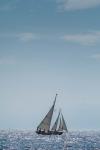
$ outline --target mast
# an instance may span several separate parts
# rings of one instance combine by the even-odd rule
[[[59,110],[58,116],[51,130],[54,131],[57,129],[58,122],[59,120],[60,112]]]
[[[54,102],[52,106],[49,111],[45,117],[41,122],[37,128],[37,130],[45,130],[47,133],[50,129],[51,121],[54,109],[56,101],[57,95],[58,94],[56,94]]]

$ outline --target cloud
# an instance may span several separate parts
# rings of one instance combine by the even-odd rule
[[[66,41],[67,42],[74,43],[78,44],[91,46],[95,45],[100,42],[100,31],[93,31],[95,32],[91,32],[76,34],[67,34],[62,37],[62,39]]]
[[[19,38],[19,40],[23,41],[27,42],[25,41],[30,41],[39,39],[39,35],[38,37],[37,35],[33,33],[28,32],[26,33],[21,33],[15,36],[18,38]]]
[[[15,59],[6,57],[2,57],[4,58],[0,58],[0,65],[11,65],[16,64],[16,63]]]
[[[17,3],[21,1],[19,0],[1,0],[0,3],[0,11],[10,11],[16,8]]]
[[[96,54],[94,54],[90,57],[97,60],[100,60],[100,53]]]
[[[66,11],[76,10],[87,9],[97,7],[99,4],[100,6],[100,0],[57,0],[58,6],[60,10],[68,10]]]
[[[3,33],[5,34],[0,34],[0,38],[14,38],[21,41],[26,42],[40,39],[40,35],[35,33],[29,32],[23,32],[25,33],[21,32],[23,33],[5,33],[7,34]]]
[[[7,5],[0,6],[0,11],[7,11],[12,10],[12,7],[11,6],[7,4]]]
[[[5,0],[6,1],[1,1],[0,4],[0,11],[7,11],[12,10],[16,8],[16,3],[20,0],[11,0],[7,1]]]

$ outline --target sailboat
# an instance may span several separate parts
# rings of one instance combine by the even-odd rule
[[[51,128],[51,123],[53,115],[55,105],[57,97],[57,95],[56,93],[55,99],[52,106],[49,111],[41,122],[38,126],[36,132],[37,134],[46,135],[60,135],[64,133],[64,132],[68,132],[66,124],[63,116],[61,112],[61,109],[59,112],[56,120],[53,126]]]

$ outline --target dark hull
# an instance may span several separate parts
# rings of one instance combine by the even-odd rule
[[[36,131],[37,134],[46,135],[60,135],[64,133],[60,131],[47,131],[49,132],[41,131]]]

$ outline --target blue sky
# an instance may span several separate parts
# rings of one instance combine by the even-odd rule
[[[100,11],[100,0],[84,0],[83,2],[80,0],[13,0],[0,0],[0,129],[6,129],[10,128],[19,129],[31,129],[35,130],[36,127],[48,110],[52,104],[55,94],[59,93],[58,99],[56,104],[55,115],[57,114],[59,107],[61,108],[68,126],[69,130],[85,129],[98,130],[100,126],[99,112],[100,102],[100,91],[99,93],[100,85],[100,21],[99,17]]]

